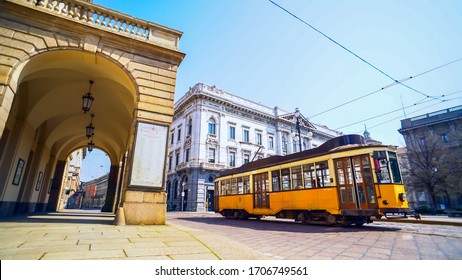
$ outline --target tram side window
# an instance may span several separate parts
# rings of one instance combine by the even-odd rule
[[[327,161],[323,161],[325,162],[320,162],[316,164],[316,168],[317,178],[318,187],[329,187],[330,185],[330,174]]]
[[[283,169],[281,170],[282,184],[282,190],[289,190],[291,189],[290,178],[290,170],[288,167],[287,169]]]
[[[237,178],[232,178],[231,181],[231,194],[238,194],[237,183]]]
[[[377,177],[380,183],[391,183],[390,173],[388,167],[388,161],[386,157],[386,152],[384,151],[374,151],[373,155],[374,159],[374,164]]]
[[[402,180],[399,167],[396,153],[392,152],[388,152],[389,159],[390,163],[390,165],[393,181],[395,183],[402,183]]]
[[[243,185],[243,179],[242,177],[238,177],[237,180],[238,194],[242,194],[244,193],[243,190],[244,192]]]
[[[314,168],[314,164],[307,164],[303,166],[304,185],[305,189],[311,188],[315,188],[316,184],[315,177]]]
[[[230,180],[228,179],[229,180],[225,180],[221,181],[221,194],[224,195],[229,195],[229,190]]]
[[[281,189],[281,181],[280,170],[276,170],[271,172],[272,180],[272,190],[273,192],[280,191]]]
[[[303,189],[302,173],[302,169],[301,166],[291,167],[292,179],[292,183],[293,189]]]
[[[243,181],[243,185],[244,193],[250,193],[250,189],[249,176],[244,176],[242,177]]]

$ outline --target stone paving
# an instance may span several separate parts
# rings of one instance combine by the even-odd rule
[[[43,214],[26,217],[16,217],[0,220],[0,260],[48,260],[103,259],[113,260],[120,259],[178,260],[219,260],[268,259],[263,254],[224,237],[201,230],[188,228],[171,224],[155,226],[112,226],[114,215],[105,215],[98,212],[69,211],[69,212]]]
[[[271,259],[286,260],[462,260],[462,218],[432,217],[424,217],[421,221],[410,219],[402,220],[381,220],[359,228],[355,227],[333,227],[329,226],[305,225],[288,220],[282,220],[269,217],[265,218],[260,221],[251,220],[245,221],[224,219],[212,213],[205,214],[195,213],[174,213],[169,216],[171,222],[194,228],[206,228],[210,232],[222,235],[239,242],[264,254]]]
[[[360,229],[319,226],[307,226],[291,222],[251,221],[227,220],[213,213],[194,213],[174,212],[167,213],[167,224],[155,226],[138,225],[134,226],[113,226],[114,215],[101,213],[97,211],[72,210],[66,211],[0,219],[0,260],[93,260],[98,259],[117,260],[136,259],[159,260],[307,260],[350,260],[371,259],[375,260],[406,259],[414,260],[425,259],[434,260],[449,259],[462,260],[462,227],[453,225],[462,225],[462,219],[433,219],[434,225],[410,224],[402,224],[378,222]],[[447,224],[447,227],[434,226],[438,224]]]

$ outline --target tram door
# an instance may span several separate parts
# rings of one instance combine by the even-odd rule
[[[270,203],[269,198],[269,188],[268,173],[266,172],[262,173],[253,175],[254,193],[254,208],[269,208]]]
[[[372,170],[369,158],[369,155],[359,155],[361,156],[351,157],[334,160],[338,185],[338,189],[340,200],[340,207],[344,209],[374,209],[378,208],[377,199],[373,182]]]

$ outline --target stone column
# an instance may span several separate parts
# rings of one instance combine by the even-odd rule
[[[55,174],[54,172],[54,177],[51,188],[47,206],[46,209],[48,211],[56,211],[58,205],[60,193],[61,185],[63,178],[64,170],[66,165],[66,161],[59,161],[56,163]]]
[[[118,173],[119,167],[115,165],[111,165],[107,184],[107,190],[105,202],[104,206],[103,206],[101,211],[104,212],[113,212],[113,207],[115,202],[116,192]]]

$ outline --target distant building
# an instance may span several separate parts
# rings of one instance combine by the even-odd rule
[[[67,205],[67,209],[101,209],[104,205],[106,200],[106,196],[108,185],[108,177],[109,173],[88,182],[83,182],[80,188],[69,197]]]
[[[174,106],[175,112],[170,137],[170,147],[168,155],[167,203],[170,210],[197,211],[213,210],[214,180],[222,169],[236,167],[253,160],[275,155],[285,155],[303,150],[314,148],[332,138],[341,135],[341,133],[311,122],[300,114],[283,110],[277,107],[273,108],[233,95],[215,87],[199,83],[189,90]],[[297,121],[299,125],[301,138],[298,138]]]
[[[104,206],[106,198],[106,194],[108,186],[108,175],[110,174],[107,174],[88,182],[83,183],[82,187],[84,195],[82,208],[85,209],[89,208],[90,209],[100,209]]]
[[[368,131],[366,126],[365,125],[365,130],[363,134],[363,135],[365,139],[366,144],[375,144],[379,145],[383,143],[377,140],[372,139],[369,132]]]
[[[457,163],[460,166],[460,160],[462,160],[462,106],[450,108],[418,116],[401,120],[401,129],[398,131],[403,135],[407,148],[401,148],[398,152],[400,156],[400,163],[405,169],[422,168],[414,166],[409,160],[409,150],[423,150],[430,146],[430,141],[433,141],[432,145],[438,145],[438,152],[436,156],[439,158],[450,156],[457,161],[457,157],[459,162],[447,163],[445,164],[456,166]],[[411,181],[409,176],[404,172],[403,177],[407,187],[408,199],[411,207],[415,209],[421,207],[430,207],[431,195],[421,186],[416,183]],[[436,208],[444,209],[448,204],[447,197],[437,196],[435,203]],[[453,174],[460,176],[458,180],[459,184],[452,185],[451,188],[462,189],[462,172],[456,168],[452,170]],[[438,168],[434,166],[429,166],[429,172],[439,172]],[[461,205],[462,198],[459,194],[459,198],[455,197],[455,203]],[[429,161],[434,160],[430,158]]]
[[[61,202],[58,209],[62,209],[66,207],[69,203],[69,199],[73,194],[77,192],[81,184],[80,179],[80,173],[82,165],[83,160],[86,155],[86,149],[79,149],[70,154],[67,158],[66,164],[65,166],[63,179],[62,183],[64,190],[61,194],[61,199],[60,197]]]

